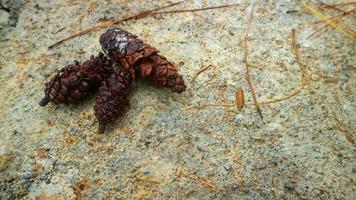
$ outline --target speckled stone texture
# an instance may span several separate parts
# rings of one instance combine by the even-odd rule
[[[298,1],[269,1],[255,0],[254,18],[248,39],[251,74],[259,102],[264,102],[285,96],[299,88],[301,70],[291,49],[291,29],[296,29],[301,58],[305,68],[306,86],[302,91],[290,99],[270,104],[261,104],[264,120],[260,119],[253,104],[251,93],[245,79],[246,70],[243,61],[243,40],[245,36],[251,7],[248,1],[218,0],[191,0],[174,8],[195,8],[239,2],[240,6],[204,12],[157,15],[126,22],[120,26],[161,50],[162,54],[177,65],[179,73],[186,79],[187,91],[179,95],[145,81],[140,81],[132,86],[130,97],[130,110],[119,120],[109,126],[104,134],[96,134],[97,123],[94,116],[94,97],[73,105],[39,107],[38,103],[43,94],[43,83],[62,66],[72,63],[74,59],[85,60],[100,50],[99,37],[105,29],[76,38],[49,50],[47,47],[63,37],[107,19],[120,18],[142,10],[168,4],[168,1],[121,0],[91,1],[42,0],[8,1],[0,0],[6,10],[1,9],[0,51],[0,199],[234,199],[355,199],[355,110],[356,70],[355,43],[347,36],[331,28],[308,39],[309,35],[322,25],[317,18],[306,11]],[[192,108],[197,105],[222,103],[233,104],[235,92],[241,87],[245,92],[246,107],[240,112],[234,107],[212,107]],[[192,80],[200,69],[209,65],[213,66],[199,75],[192,84]],[[352,24],[352,15],[344,18],[344,24]],[[329,16],[340,14],[336,11],[327,11]],[[351,7],[341,7],[346,10]]]

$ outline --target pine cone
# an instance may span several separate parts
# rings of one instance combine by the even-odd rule
[[[129,72],[133,80],[137,80],[136,76],[141,76],[150,80],[160,85],[170,88],[173,92],[177,92],[179,93],[184,91],[186,87],[183,78],[177,72],[176,68],[172,63],[168,62],[166,58],[158,54],[159,51],[155,48],[145,43],[134,35],[120,28],[112,28],[103,33],[100,38],[100,43],[103,49],[111,59],[120,64]]]
[[[101,52],[97,57],[91,56],[90,59],[81,64],[77,61],[73,64],[65,67],[58,71],[57,73],[49,82],[45,83],[45,97],[40,101],[39,106],[46,106],[50,102],[57,104],[73,102],[84,98],[89,92],[98,88],[100,82],[104,79],[108,77],[113,71],[113,63],[106,58]]]
[[[57,104],[68,102],[80,99],[86,94],[89,88],[89,85],[87,81],[82,81],[80,75],[80,64],[76,61],[75,64],[71,65],[65,67],[59,71],[57,73],[50,81],[45,83],[45,97],[40,101],[39,106],[46,106],[50,102]]]
[[[128,96],[129,94],[129,86],[131,82],[131,76],[125,69],[121,68],[114,73],[109,77],[103,81],[99,89],[99,93],[96,98],[96,103],[94,107],[96,117],[99,122],[99,126],[98,131],[102,134],[105,130],[107,124],[114,121],[124,113],[126,107],[129,106]]]

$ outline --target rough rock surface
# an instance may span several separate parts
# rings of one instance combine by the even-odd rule
[[[264,1],[256,0],[255,13],[248,41],[251,74],[259,102],[264,102],[288,95],[299,87],[301,70],[291,49],[291,29],[296,29],[301,58],[305,66],[306,86],[301,92],[289,99],[271,104],[262,104],[263,123],[256,112],[245,76],[245,67],[243,61],[243,44],[251,7],[246,1],[220,0],[211,1],[191,0],[176,8],[197,8],[228,3],[241,3],[241,6],[204,12],[157,15],[138,20],[132,20],[120,25],[157,48],[179,67],[178,71],[185,77],[188,91],[179,95],[146,82],[138,82],[133,88],[129,99],[131,108],[121,120],[109,126],[105,134],[97,135],[93,108],[94,98],[74,105],[41,107],[37,105],[43,94],[43,82],[62,66],[71,63],[74,59],[83,60],[100,50],[99,37],[103,30],[76,38],[49,50],[48,46],[58,39],[107,19],[118,18],[149,8],[166,5],[168,1],[131,1],[125,0],[88,1],[37,0],[15,1],[1,1],[2,19],[0,35],[0,199],[99,199],[106,198],[139,199],[278,199],[355,199],[355,128],[356,115],[355,108],[356,70],[355,43],[345,35],[329,27],[326,31],[307,39],[310,34],[322,25],[317,18],[305,10],[298,1]],[[241,87],[245,92],[247,105],[240,113],[233,107],[210,107],[192,108],[197,105],[222,103],[233,104],[235,91]],[[194,78],[200,69],[209,65],[213,67]],[[353,24],[349,15],[343,23]],[[337,15],[336,10],[329,15]]]

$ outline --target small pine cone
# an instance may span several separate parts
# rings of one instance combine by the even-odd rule
[[[82,99],[92,90],[96,89],[101,81],[109,76],[113,71],[113,63],[106,58],[101,52],[97,57],[91,56],[90,59],[81,64],[75,60],[75,63],[67,66],[58,71],[57,73],[49,82],[45,83],[45,97],[40,101],[39,106],[46,106],[50,102],[57,104],[67,103],[75,101]]]
[[[147,58],[154,53],[160,52],[158,50],[144,43],[134,35],[122,29],[118,28],[113,28],[108,30],[103,34],[101,35],[100,39],[100,43],[102,46],[102,48],[111,59],[118,63],[125,69],[129,72],[133,80],[136,80],[136,73],[137,69],[134,68],[136,62],[143,58]]]
[[[128,96],[129,94],[129,88],[131,81],[131,76],[125,69],[121,68],[114,73],[109,77],[103,81],[99,89],[99,92],[96,98],[96,102],[94,107],[95,115],[99,123],[98,132],[103,133],[105,130],[107,124],[114,121],[121,116],[125,112],[125,108],[129,106]]]
[[[167,61],[167,59],[159,55],[157,49],[145,43],[134,35],[120,28],[112,28],[103,33],[100,38],[100,44],[109,57],[123,66],[127,70],[128,70],[133,80],[136,80],[136,76],[141,76],[150,80],[160,85],[170,88],[173,92],[177,92],[179,93],[184,91],[186,87],[183,78],[178,74],[174,65]]]
[[[66,66],[59,71],[57,73],[50,81],[45,83],[45,97],[40,101],[39,106],[46,106],[50,102],[57,104],[59,104],[81,99],[86,95],[89,90],[89,85],[88,81],[81,79],[80,70],[80,66],[79,62],[75,62],[75,64]]]

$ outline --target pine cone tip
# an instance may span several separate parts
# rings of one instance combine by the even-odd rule
[[[99,41],[102,46],[102,47],[106,53],[107,52],[113,50],[119,47],[119,44],[127,44],[128,40],[127,33],[123,30],[119,28],[115,27],[116,28],[111,28],[101,35]],[[119,36],[119,37],[116,36],[120,35]]]
[[[49,99],[46,97],[44,97],[44,99],[43,97],[39,103],[39,105],[43,107],[47,105],[49,103]]]
[[[105,132],[106,128],[106,124],[105,123],[101,123],[99,122],[98,130],[98,134],[99,132],[100,134]]]
[[[173,89],[173,92],[181,93],[185,91],[186,89],[186,85],[185,85],[183,77],[180,74],[176,80],[176,83]]]

